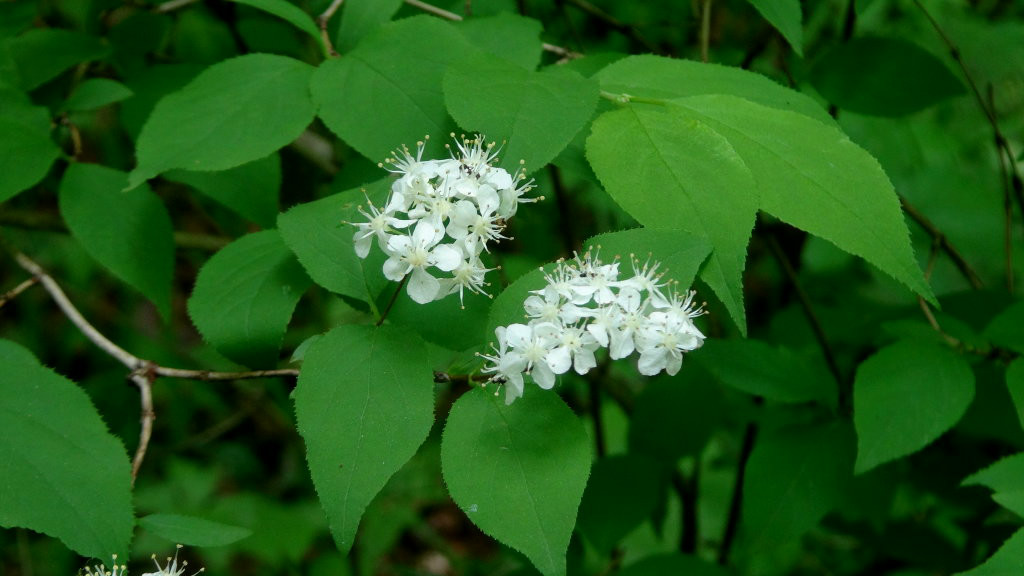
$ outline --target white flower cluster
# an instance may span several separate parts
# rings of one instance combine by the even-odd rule
[[[692,320],[704,313],[703,306],[694,306],[694,290],[681,294],[666,282],[662,284],[657,263],[643,263],[632,258],[634,276],[620,281],[618,260],[606,265],[589,252],[569,262],[560,262],[551,274],[545,274],[546,287],[531,292],[524,303],[528,323],[497,327],[495,332],[498,342],[492,355],[481,354],[488,363],[481,372],[492,375],[489,381],[505,383],[507,405],[522,395],[524,388],[523,374],[528,372],[542,389],[553,388],[556,375],[566,373],[571,367],[581,376],[596,366],[595,350],[608,347],[611,360],[625,358],[635,351],[639,353],[638,367],[641,374],[652,376],[664,370],[670,375],[676,374],[681,366],[683,353],[701,347],[705,338]]]
[[[408,294],[416,302],[425,303],[442,298],[457,291],[462,301],[464,291],[484,293],[486,269],[480,258],[490,242],[508,238],[502,235],[506,220],[515,214],[519,203],[536,201],[541,198],[526,199],[522,196],[533,188],[533,180],[527,181],[522,168],[514,174],[492,165],[498,159],[495,144],[479,134],[476,138],[456,140],[457,151],[450,150],[451,158],[443,160],[422,160],[425,142],[419,141],[415,156],[404,146],[387,159],[388,170],[400,176],[391,187],[390,195],[382,210],[368,201],[368,210],[358,209],[368,221],[354,224],[357,228],[354,237],[355,251],[360,258],[366,258],[375,237],[378,245],[389,257],[383,266],[383,273],[389,280],[401,281],[408,276]],[[439,278],[432,273],[432,269],[451,275]]]
[[[167,557],[165,564],[162,568],[153,553],[152,557],[153,561],[158,571],[145,573],[141,576],[182,576],[186,570],[188,563],[187,561],[182,561],[179,567],[178,556],[178,552],[183,546],[179,544],[176,548],[175,557]],[[111,568],[107,569],[103,563],[99,564],[92,567],[86,566],[84,572],[86,576],[128,576],[128,570],[125,564],[117,565],[117,556],[115,553],[112,557],[113,563]],[[201,568],[192,574],[194,576],[205,571],[205,568]]]

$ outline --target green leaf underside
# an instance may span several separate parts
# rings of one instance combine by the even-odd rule
[[[914,257],[907,228],[895,190],[878,162],[839,130],[796,113],[763,106],[747,100],[730,96],[714,95],[675,100],[675,104],[685,109],[684,115],[705,123],[727,139],[752,173],[757,184],[761,209],[796,227],[826,239],[845,251],[863,258],[933,303],[937,303]]]
[[[700,576],[729,576],[730,572],[716,565],[692,555],[671,553],[648,556],[637,562],[628,565],[618,572],[619,576],[660,576],[673,575]]]
[[[321,118],[328,127],[343,140],[372,161],[380,162],[403,143],[409,144],[428,135],[442,139],[451,131],[441,87],[445,70],[454,63],[476,51],[451,25],[432,17],[418,16],[386,24],[363,41],[343,58],[326,60],[313,75],[310,87]],[[417,54],[416,58],[409,58],[408,54]]]
[[[105,78],[92,78],[80,84],[62,106],[64,110],[77,111],[86,111],[95,109],[130,98],[134,93],[121,83]]]
[[[464,128],[508,141],[501,152],[501,166],[514,173],[522,161],[529,172],[540,169],[561,152],[592,116],[599,94],[597,83],[574,72],[557,68],[550,68],[541,72],[532,72],[497,57],[481,55],[477,58],[464,60],[449,67],[444,79],[445,100],[452,117]]]
[[[429,433],[434,419],[432,373],[426,361],[426,348],[421,340],[409,332],[388,326],[378,327],[343,325],[334,329],[311,345],[307,352],[294,394],[298,427],[306,443],[308,461],[313,481],[330,523],[331,530],[338,548],[345,554],[351,548],[359,521],[366,507],[396,471],[409,460]]]
[[[982,564],[967,571],[958,573],[953,576],[1019,576],[1024,570],[1024,529],[1019,529],[987,560]]]
[[[577,510],[589,476],[591,456],[588,436],[580,421],[556,394],[532,387],[509,407],[489,389],[475,389],[463,394],[452,408],[445,427],[441,454],[443,474],[450,494],[471,521],[487,534],[526,555],[544,576],[565,576],[566,570],[565,555],[576,519]]]
[[[267,156],[297,138],[313,120],[315,109],[309,94],[309,80],[314,68],[295,59],[269,54],[249,54],[220,62],[208,68],[182,89],[163,98],[157,104],[139,136],[137,147],[138,166],[132,171],[129,181],[130,188],[167,170],[178,168],[195,171],[213,171],[226,170]]]
[[[536,20],[507,12],[503,12],[494,16],[469,18],[456,24],[456,29],[476,48],[482,51],[499,57],[524,69],[532,71],[540,64],[543,50],[541,40],[542,24]],[[487,86],[485,82],[473,87],[477,89]]]
[[[966,93],[964,86],[952,72],[935,56],[912,42],[895,38],[861,37],[838,45],[820,58],[811,71],[810,80],[814,87],[831,103],[842,109],[857,113],[882,116],[900,116],[916,112],[949,98]]]
[[[984,334],[994,345],[1007,348],[1019,354],[1024,354],[1024,329],[1020,328],[1024,325],[1024,302],[1017,302],[1004,310],[989,323],[984,330]]]
[[[334,45],[341,54],[352,50],[363,38],[371,33],[393,17],[404,2],[401,0],[346,0],[342,6]]]
[[[835,407],[837,400],[837,386],[834,379],[820,362],[813,362],[804,356],[786,348],[772,346],[762,341],[753,339],[735,340],[709,339],[693,357],[721,382],[743,392],[779,402],[793,403],[820,401],[828,406]]]
[[[73,236],[89,254],[120,279],[135,288],[154,304],[165,319],[170,317],[171,286],[174,262],[174,245],[172,224],[166,208],[159,197],[146,186],[130,192],[123,192],[128,177],[126,173],[94,164],[74,163],[66,171],[59,190],[59,205],[61,214]]]
[[[72,382],[41,365],[31,352],[12,342],[0,339],[0,369],[4,375],[0,380],[0,479],[0,526],[28,528],[58,538],[69,548],[86,557],[105,557],[127,551],[134,527],[130,487],[130,463],[122,442],[110,433],[85,392]]]
[[[596,75],[603,90],[615,93],[623,93],[638,97],[670,99],[701,95],[718,94],[738,96],[768,107],[800,113],[830,125],[836,124],[824,108],[807,96],[778,84],[762,75],[733,67],[649,55],[626,57],[606,67]]]
[[[296,304],[312,283],[276,230],[271,230],[247,235],[233,242],[215,254],[199,271],[194,290],[188,301],[189,315],[203,337],[222,354],[235,362],[252,367],[268,368],[276,365],[281,341]]]
[[[177,170],[166,173],[164,177],[172,181],[188,185],[262,227],[273,228],[279,212],[278,198],[282,180],[280,155],[275,153],[262,159],[228,170],[216,172],[194,172]]]
[[[177,544],[207,547],[224,546],[241,540],[251,535],[252,530],[195,517],[171,514],[152,514],[139,519],[139,525],[147,531]]]
[[[924,448],[959,421],[974,397],[974,375],[966,361],[952,350],[939,344],[903,341],[884,348],[866,360],[858,367],[854,384],[854,422],[858,437],[856,473],[860,474],[881,464],[907,455]]]
[[[588,250],[599,251],[602,262],[610,262],[614,258],[620,258],[620,279],[629,278],[633,273],[630,257],[635,257],[640,266],[648,262],[657,262],[661,265],[657,270],[665,275],[663,280],[677,283],[677,289],[684,290],[691,285],[698,271],[712,250],[707,240],[680,230],[659,230],[644,228],[628,230],[599,234],[586,241],[585,245]]]
[[[838,504],[850,486],[854,457],[854,437],[848,426],[839,421],[828,424],[760,434],[748,460],[743,488],[741,537],[749,553],[754,554],[792,542],[818,523],[822,517]]]
[[[26,91],[32,90],[53,79],[69,68],[80,63],[105,58],[110,52],[110,48],[97,37],[78,32],[54,28],[36,28],[28,31],[16,38],[9,40],[7,44],[20,79],[19,86]]]
[[[798,56],[803,57],[803,46],[802,13],[800,0],[748,0],[767,21],[773,25],[786,40]]]
[[[18,92],[6,91],[0,92],[0,142],[0,174],[4,174],[0,181],[0,202],[5,201],[42,180],[55,160],[60,156],[60,150],[50,137],[50,116],[46,108],[33,106]]]
[[[678,108],[631,106],[603,114],[593,123],[592,132],[587,141],[587,157],[605,188],[622,207],[646,227],[657,229],[682,229],[710,241],[713,251],[701,273],[701,277],[713,290],[726,307],[738,327],[745,333],[745,312],[743,307],[742,278],[747,246],[758,206],[754,181],[749,171],[727,140],[705,124],[688,117]]]
[[[320,44],[321,40],[319,30],[312,17],[297,6],[285,0],[233,0],[231,1],[258,9],[281,18],[312,37]]]
[[[594,466],[580,505],[576,528],[601,551],[610,552],[621,539],[647,519],[654,511],[658,504],[661,481],[660,469],[654,461],[644,455],[628,454],[599,459]]]
[[[390,187],[390,179],[385,179],[367,186],[365,197],[363,190],[350,190],[308,203],[296,206],[278,217],[278,226],[284,241],[295,254],[312,279],[319,285],[333,292],[367,302],[373,302],[377,296],[389,283],[381,271],[384,256],[375,241],[366,260],[359,259],[355,252],[353,238],[356,228],[343,222],[362,222],[366,219],[358,213],[357,206],[366,206],[366,195],[379,207],[384,207]]]

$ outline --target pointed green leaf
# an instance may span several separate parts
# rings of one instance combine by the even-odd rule
[[[165,319],[170,317],[171,284],[174,262],[174,245],[172,224],[166,208],[160,199],[146,186],[130,192],[124,192],[128,174],[95,164],[74,163],[65,172],[59,191],[59,205],[61,214],[72,234],[90,255],[123,281],[135,288],[154,303]]]
[[[20,79],[19,86],[26,91],[35,89],[76,64],[104,58],[110,53],[110,47],[99,38],[83,33],[55,28],[34,28],[17,37],[6,41]]]
[[[632,274],[630,258],[634,256],[641,265],[647,261],[660,263],[659,272],[664,274],[664,280],[677,282],[680,290],[684,290],[691,285],[698,271],[712,250],[707,240],[680,230],[659,230],[644,228],[628,230],[599,234],[586,241],[587,249],[599,249],[602,261],[609,262],[614,258],[620,258],[623,262],[620,267],[620,277],[627,277]]]
[[[308,463],[319,498],[327,514],[334,540],[344,554],[351,548],[359,521],[366,507],[396,471],[409,460],[430,432],[434,417],[432,372],[426,361],[427,353],[423,342],[412,333],[389,326],[379,327],[344,325],[334,329],[315,342],[306,353],[294,396],[299,431],[306,442]]]
[[[677,108],[632,106],[605,113],[594,122],[587,143],[587,158],[610,195],[628,212],[646,227],[658,229],[681,229],[710,241],[713,251],[700,275],[725,305],[739,329],[745,332],[745,312],[743,306],[742,280],[746,251],[758,205],[754,181],[749,171],[728,141],[706,124],[690,118]]]
[[[195,171],[215,171],[229,169],[265,157],[296,139],[313,120],[315,109],[309,94],[309,80],[314,68],[293,58],[267,54],[248,54],[212,65],[182,89],[161,99],[144,125],[137,144],[138,165],[131,173],[129,187],[134,186],[165,171],[177,168]]]
[[[46,108],[32,106],[28,99],[20,92],[0,88],[0,174],[4,174],[0,181],[0,202],[5,201],[22,191],[33,186],[43,179],[53,163],[60,155],[60,150],[50,137],[50,115]]]
[[[854,421],[858,438],[856,473],[860,474],[878,465],[907,455],[922,449],[956,424],[966,411],[974,396],[974,375],[965,359],[947,347],[938,344],[903,341],[884,348],[860,364],[854,381]]]
[[[312,37],[320,44],[321,40],[320,33],[312,17],[294,4],[285,0],[231,0],[237,3],[247,5],[281,18]]]
[[[600,459],[594,466],[580,505],[577,528],[595,547],[604,552],[611,552],[622,539],[651,515],[657,507],[662,486],[661,469],[653,460],[641,454],[629,454]]]
[[[1024,570],[1024,528],[1016,532],[987,560],[983,564],[964,572],[960,572],[953,576],[1019,576]]]
[[[533,388],[511,405],[507,405],[490,390],[477,388],[463,394],[451,409],[442,438],[442,470],[450,494],[471,521],[488,535],[525,554],[544,576],[564,576],[566,571],[565,555],[590,470],[590,442],[581,422],[555,393]]]
[[[895,38],[861,37],[837,45],[817,61],[811,72],[810,79],[815,88],[830,102],[842,109],[857,113],[882,116],[900,116],[919,111],[946,99],[967,93],[964,84],[935,56],[910,41]]]
[[[626,57],[606,67],[597,74],[602,90],[639,97],[669,99],[712,94],[724,94],[738,96],[772,108],[797,112],[829,124],[835,123],[826,110],[811,98],[796,91],[786,88],[759,74],[733,67],[649,55]]]
[[[275,229],[248,235],[233,242],[218,252],[200,269],[193,292],[188,301],[189,315],[203,337],[222,354],[236,362],[251,367],[268,368],[276,365],[282,339],[297,302],[312,283]]]
[[[403,0],[346,0],[342,6],[335,42],[336,49],[342,53],[350,51],[365,37],[390,20],[402,5]]]
[[[353,238],[356,228],[343,222],[366,221],[358,212],[358,206],[365,206],[367,196],[378,206],[384,206],[391,183],[385,179],[368,186],[366,190],[350,190],[315,201],[296,206],[279,216],[278,225],[283,239],[315,282],[333,292],[367,302],[374,302],[377,295],[388,283],[381,270],[383,260],[382,251],[374,244],[366,261],[359,259],[354,248]]]
[[[994,345],[1006,348],[1020,354],[1024,354],[1024,330],[1020,327],[1024,326],[1024,302],[1017,302],[1004,310],[997,316],[991,320],[984,330],[984,335]]]
[[[551,67],[541,72],[529,71],[498,57],[482,55],[478,58],[464,60],[450,67],[444,79],[445,102],[454,119],[465,129],[486,134],[492,138],[508,141],[501,153],[501,166],[514,172],[522,161],[529,172],[543,167],[562,151],[591,117],[598,99],[598,84],[571,71]]]
[[[828,240],[844,250],[863,258],[933,303],[937,303],[914,256],[899,200],[890,181],[876,160],[839,130],[796,113],[770,108],[736,97],[718,95],[688,98],[675,101],[694,119],[705,123],[727,139],[754,176],[760,195],[761,209],[792,225]]]
[[[189,185],[202,193],[264,228],[273,228],[279,211],[278,200],[282,180],[280,154],[274,153],[267,157],[232,169],[216,172],[194,172],[177,170],[166,173],[164,177],[172,181]]]
[[[836,506],[847,492],[851,483],[854,454],[854,440],[852,432],[846,424],[834,422],[827,424],[761,433],[750,455],[744,478],[740,533],[748,552],[753,555],[792,542],[818,523],[824,515]]]
[[[543,49],[541,40],[542,24],[536,20],[511,13],[504,12],[494,16],[469,18],[458,23],[456,27],[472,45],[481,50],[515,64],[527,70],[535,70],[540,63]]]
[[[195,517],[172,514],[152,514],[139,519],[139,524],[142,528],[151,533],[176,543],[191,546],[209,547],[224,546],[246,538],[252,534],[252,530]]]
[[[787,41],[798,56],[803,57],[803,46],[802,13],[800,0],[748,0],[768,22],[772,24]]]
[[[1001,459],[988,467],[973,474],[963,480],[962,485],[978,485],[985,486],[996,492],[1014,492],[1024,490],[1024,453],[1018,453]]]
[[[366,157],[376,162],[382,160],[403,143],[411,144],[427,135],[446,137],[450,130],[441,86],[446,68],[476,51],[450,24],[431,17],[417,16],[386,24],[360,42],[358,46],[343,58],[329,60],[320,65],[313,76],[310,88],[321,118],[332,131]]]
[[[103,558],[127,551],[134,524],[130,486],[130,463],[122,442],[110,433],[85,392],[72,382],[41,365],[31,352],[12,342],[0,339],[0,414],[0,510],[0,526],[27,528],[59,538],[67,547],[84,556]]]
[[[92,78],[80,84],[62,106],[62,109],[70,111],[86,111],[95,109],[130,98],[133,94],[131,90],[119,82],[105,78]]]

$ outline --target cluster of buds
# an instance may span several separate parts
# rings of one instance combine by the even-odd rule
[[[465,291],[483,293],[487,269],[480,258],[490,242],[508,238],[502,235],[507,219],[514,215],[519,203],[540,200],[523,198],[533,187],[533,180],[527,181],[523,167],[514,174],[493,165],[498,161],[495,145],[479,135],[471,139],[455,139],[457,151],[446,145],[452,157],[442,160],[422,160],[425,142],[418,142],[415,154],[404,146],[379,166],[399,175],[383,208],[376,207],[367,197],[368,207],[358,210],[368,221],[355,224],[354,246],[359,258],[367,257],[374,239],[388,257],[383,266],[383,273],[389,280],[402,281],[408,277],[407,293],[417,303],[428,303],[458,291],[461,303]]]
[[[694,291],[680,293],[658,273],[659,263],[642,263],[631,256],[634,275],[627,279],[619,280],[619,261],[604,264],[589,252],[570,261],[560,261],[550,274],[545,273],[546,287],[531,292],[523,304],[529,322],[496,327],[497,346],[492,344],[493,354],[480,354],[487,362],[481,372],[491,375],[490,381],[504,384],[508,405],[524,393],[524,373],[528,373],[542,389],[552,389],[557,375],[566,373],[571,368],[581,375],[596,366],[595,351],[606,347],[612,360],[624,358],[635,352],[639,353],[638,368],[641,374],[652,376],[663,371],[675,376],[681,366],[683,353],[699,348],[705,338],[692,320],[704,313],[703,306],[694,306]]]
[[[188,561],[182,561],[179,566],[178,553],[183,545],[177,545],[174,557],[167,557],[164,567],[157,562],[155,553],[152,555],[152,559],[158,571],[145,573],[141,576],[182,576],[185,572],[188,565]],[[113,562],[110,570],[102,563],[91,567],[87,566],[84,569],[85,576],[128,576],[128,567],[124,564],[118,565],[117,560],[118,556],[115,553],[112,557]],[[194,576],[205,571],[205,568],[201,568],[191,575]]]

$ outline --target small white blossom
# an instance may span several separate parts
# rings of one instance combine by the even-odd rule
[[[151,557],[157,568],[156,572],[145,573],[141,576],[182,576],[186,570],[189,562],[183,561],[179,567],[178,560],[178,553],[183,546],[179,544],[176,549],[174,557],[167,557],[163,567],[157,562],[155,553]],[[205,568],[200,568],[198,571],[194,572],[192,576],[205,571]]]
[[[86,576],[127,576],[127,566],[123,564],[118,565],[117,560],[117,554],[112,554],[112,567],[109,569],[102,563],[95,565],[91,567],[87,566],[84,569]]]

